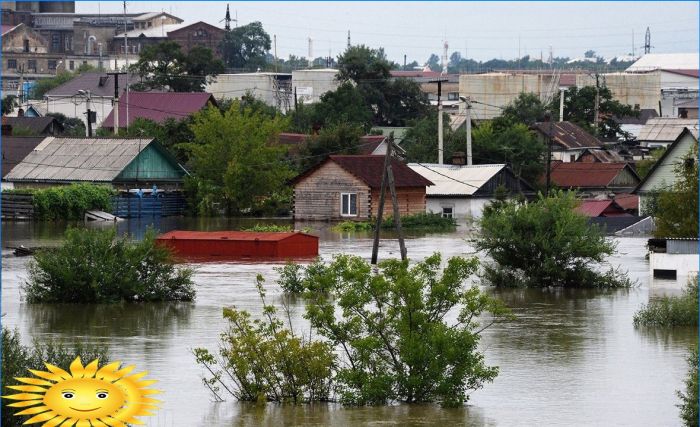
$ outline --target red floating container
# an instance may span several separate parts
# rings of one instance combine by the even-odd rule
[[[234,231],[203,232],[197,231],[179,231],[175,230],[158,236],[156,242],[171,248],[178,257],[206,260],[235,259],[279,259],[310,258],[318,256],[319,237],[300,232],[256,232]]]

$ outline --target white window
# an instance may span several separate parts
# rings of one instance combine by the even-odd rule
[[[442,207],[442,217],[445,218],[453,218],[453,207]]]
[[[357,193],[341,193],[341,216],[357,216]]]
[[[455,101],[459,100],[459,92],[448,92],[448,97],[446,98],[450,101]]]

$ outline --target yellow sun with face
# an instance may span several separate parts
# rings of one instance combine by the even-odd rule
[[[22,393],[4,396],[3,398],[17,401],[6,406],[24,409],[14,415],[34,415],[23,424],[45,423],[41,427],[68,426],[84,427],[111,426],[126,427],[126,423],[135,424],[145,424],[135,417],[153,415],[150,411],[157,409],[160,401],[147,397],[160,391],[146,388],[156,380],[142,380],[148,372],[143,372],[129,375],[136,367],[128,366],[120,369],[121,362],[115,362],[99,367],[97,359],[83,366],[79,357],[70,364],[70,373],[58,367],[45,363],[47,371],[29,370],[36,378],[14,378],[24,385],[13,385],[7,387]]]

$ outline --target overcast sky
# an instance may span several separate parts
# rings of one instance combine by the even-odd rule
[[[528,54],[535,58],[547,58],[551,46],[554,56],[581,57],[589,48],[606,57],[622,55],[643,52],[645,29],[650,26],[652,53],[698,52],[698,2],[431,2],[230,2],[232,17],[238,16],[238,26],[259,20],[270,36],[277,35],[277,55],[285,59],[290,54],[308,57],[308,38],[313,38],[313,56],[337,56],[347,46],[347,33],[350,29],[352,44],[365,44],[375,48],[384,47],[390,59],[403,64],[404,55],[423,64],[432,52],[441,57],[444,41],[449,43],[449,56],[455,51],[478,60],[496,58],[511,59]],[[167,11],[191,23],[202,21],[222,27],[227,2],[173,1],[167,2],[127,1],[127,12]],[[76,12],[122,13],[122,2],[108,1],[104,2],[76,2]]]

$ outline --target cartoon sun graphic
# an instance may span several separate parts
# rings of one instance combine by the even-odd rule
[[[7,387],[22,393],[5,396],[3,398],[18,401],[7,406],[11,407],[26,408],[14,415],[34,415],[23,424],[45,423],[41,427],[67,426],[86,427],[109,426],[126,427],[126,423],[145,424],[135,417],[153,415],[149,410],[155,410],[160,401],[147,397],[160,392],[153,389],[146,389],[156,380],[141,380],[148,372],[142,372],[127,376],[136,367],[130,366],[119,369],[121,362],[115,362],[99,367],[97,359],[83,366],[79,357],[70,364],[70,373],[58,367],[45,363],[48,371],[29,370],[36,378],[14,378],[27,385],[15,385]]]

